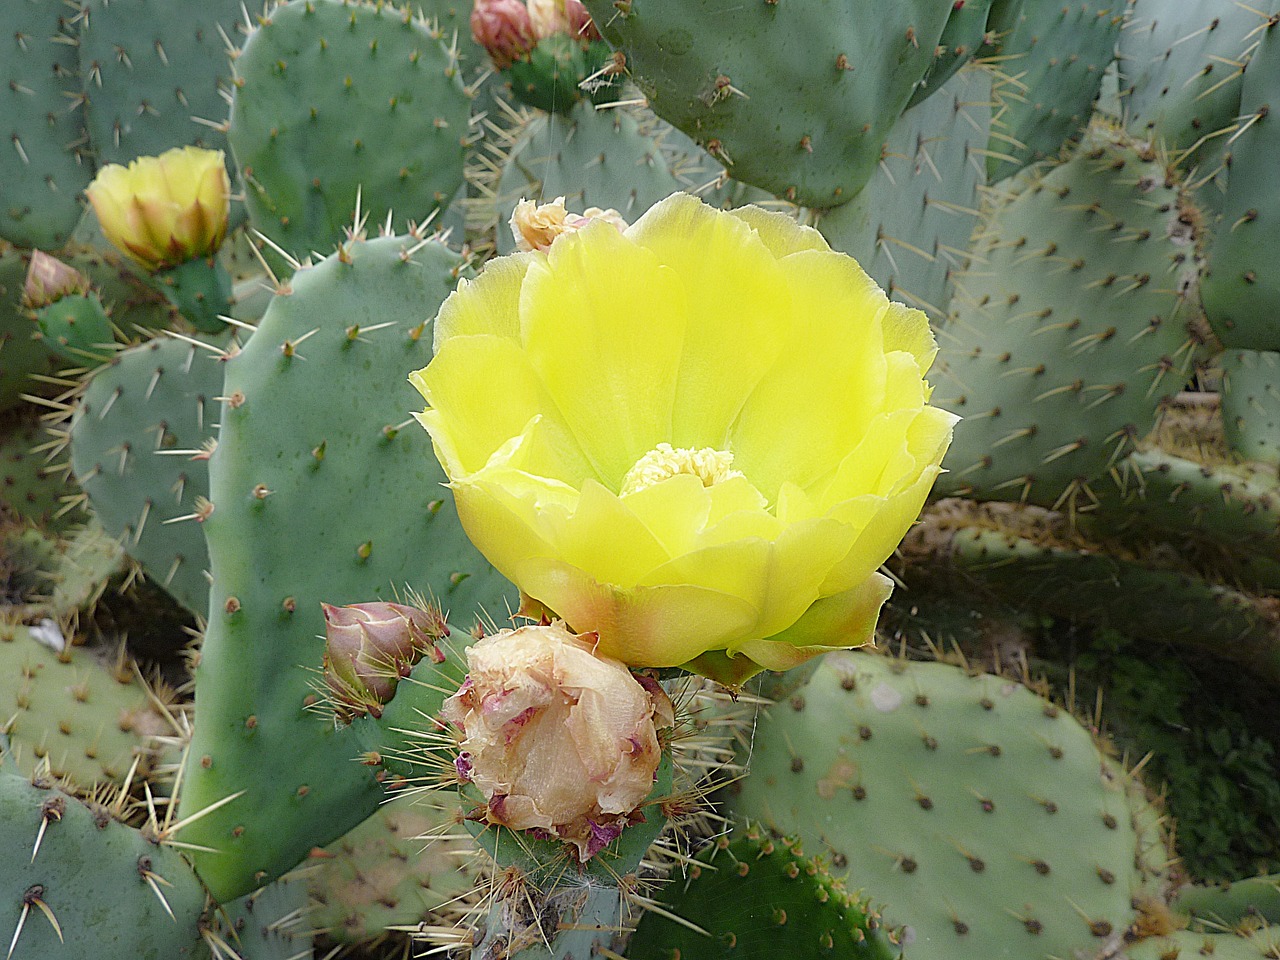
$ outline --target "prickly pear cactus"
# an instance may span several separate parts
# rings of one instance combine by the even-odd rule
[[[1004,957],[1043,960],[1097,951],[1139,918],[1133,903],[1163,895],[1169,856],[1141,784],[1102,752],[1091,733],[1066,712],[1009,678],[972,674],[951,665],[911,663],[856,653],[829,656],[807,686],[760,718],[750,750],[751,772],[729,805],[735,815],[760,818],[764,826],[798,835],[808,849],[820,850],[882,909],[887,926],[908,928],[903,941],[909,956],[923,960]]]
[[[931,65],[952,5],[911,0],[887,6],[852,0],[837,4],[757,3],[738,8],[729,19],[722,4],[700,0],[630,0],[618,6],[608,0],[587,0],[585,5],[607,40],[625,53],[627,69],[657,114],[699,142],[728,168],[733,177],[803,205],[826,208],[850,201],[865,184],[880,161],[880,146]]]
[[[192,824],[188,837],[219,852],[195,855],[202,876],[219,899],[231,899],[288,870],[313,848],[343,835],[375,810],[382,793],[371,768],[351,762],[362,748],[315,705],[326,630],[320,605],[403,597],[406,585],[438,600],[465,629],[481,608],[500,619],[508,609],[505,583],[472,548],[462,532],[425,435],[409,427],[415,402],[406,375],[430,360],[430,320],[453,285],[462,260],[438,242],[408,236],[351,242],[321,264],[298,271],[273,302],[243,350],[226,361],[218,447],[210,459],[210,499],[203,512],[212,576],[209,624],[197,670],[196,723],[181,808],[185,817],[235,794],[238,798]]]
[[[121,783],[137,760],[139,775],[147,775],[155,756],[155,737],[174,734],[172,720],[155,707],[157,701],[130,661],[121,656],[112,668],[98,662],[85,649],[69,647],[59,653],[37,641],[27,626],[0,627],[0,713],[6,718],[0,728],[6,735],[17,771],[30,776],[42,767],[86,790],[98,783]]]
[[[236,79],[228,136],[246,186],[246,201],[253,225],[298,257],[333,251],[358,202],[376,224],[388,216],[422,222],[451,199],[463,181],[463,159],[468,140],[469,106],[454,57],[411,9],[338,0],[296,0],[273,9],[251,36],[235,63]]]
[[[119,538],[125,550],[141,563],[148,576],[171,593],[186,608],[203,616],[208,608],[208,555],[201,524],[181,519],[196,516],[208,495],[207,461],[216,426],[223,371],[219,355],[185,340],[159,338],[122,352],[94,373],[75,409],[70,428],[72,470],[108,532]]]
[[[0,770],[0,855],[6,867],[0,874],[0,923],[12,960],[79,960],[94,956],[197,958],[209,956],[201,936],[206,894],[185,860],[171,847],[157,842],[152,835],[114,821],[109,811],[100,805],[87,805],[40,780],[34,782],[13,773]]]
[[[976,242],[971,269],[957,279],[958,291],[951,318],[940,328],[936,402],[964,417],[946,459],[937,492],[1026,501],[1051,506],[1074,503],[1154,425],[1163,398],[1180,390],[1191,372],[1197,337],[1195,234],[1196,217],[1172,176],[1151,152],[1115,130],[1098,129],[1066,163],[1033,170],[998,196]]]

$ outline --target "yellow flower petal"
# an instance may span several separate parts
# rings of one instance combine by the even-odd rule
[[[683,288],[674,270],[660,266],[652,253],[629,240],[607,223],[593,221],[580,231],[558,237],[546,257],[531,261],[521,292],[520,313],[525,350],[567,424],[600,476],[614,491],[636,459],[670,437],[677,372],[688,315]]]
[[[730,448],[736,456],[735,463],[767,497],[774,498],[783,482],[789,479],[804,488],[822,477],[861,439],[871,415],[884,404],[886,363],[879,320],[889,301],[852,259],[832,252],[802,251],[783,259],[793,300],[795,329],[776,362],[747,401],[733,430]],[[796,417],[804,416],[805,429],[796,429]]]
[[[733,217],[745,223],[754,230],[775,258],[780,259],[790,254],[806,250],[827,251],[831,249],[825,238],[817,229],[799,224],[794,218],[786,214],[768,210],[752,205],[748,205],[719,214]]]
[[[443,340],[431,365],[411,374],[409,379],[431,406],[432,414],[422,422],[443,441],[441,449],[448,452],[447,472],[452,476],[466,476],[483,468],[494,451],[512,437],[523,433],[533,410],[542,417],[540,438],[545,456],[535,462],[525,459],[527,471],[577,485],[590,470],[586,457],[563,421],[518,342],[493,335],[456,335]],[[502,370],[500,380],[491,377],[492,370]]]
[[[692,196],[678,195],[670,202],[656,206],[626,231],[627,238],[651,251],[661,264],[681,271],[691,322],[686,332],[679,367],[670,438],[673,446],[726,448],[731,427],[748,395],[773,363],[783,343],[793,335],[786,322],[791,316],[789,291],[776,259],[744,220],[721,216]],[[733,291],[732,297],[723,295],[726,288]]]
[[[496,259],[489,262],[477,280],[460,279],[457,289],[446,298],[434,323],[434,345],[436,352],[450,337],[482,334],[490,334],[518,341],[520,336],[519,306],[521,287],[534,254],[524,253]]]

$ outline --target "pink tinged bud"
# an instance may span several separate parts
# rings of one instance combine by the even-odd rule
[[[486,49],[497,69],[506,69],[516,60],[525,58],[536,45],[538,37],[534,29],[528,8],[519,0],[475,0],[470,20],[472,34],[475,41]]]
[[[670,726],[671,703],[659,686],[641,684],[621,662],[593,654],[594,638],[575,636],[559,622],[497,633],[468,648],[468,683],[443,705],[442,716],[462,729],[469,776],[487,800],[489,821],[515,829],[548,831],[575,847],[583,862],[616,838],[623,823],[631,821],[651,790],[660,757],[659,726]]]
[[[585,44],[603,39],[586,9],[579,0],[565,0],[565,13],[568,21],[570,35]]]
[[[322,603],[326,624],[326,680],[340,702],[358,710],[373,711],[393,697],[399,679],[408,675],[414,665],[426,655],[437,663],[444,658],[435,642],[449,633],[441,611],[434,609],[425,610],[389,602],[370,602],[339,607]]]
[[[37,309],[50,305],[67,296],[87,294],[90,290],[90,281],[85,275],[54,257],[36,249],[32,254],[23,290],[22,304],[29,309]]]

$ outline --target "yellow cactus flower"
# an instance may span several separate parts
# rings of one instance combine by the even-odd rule
[[[223,152],[187,146],[169,150],[157,157],[140,157],[125,167],[113,163],[101,168],[86,191],[107,240],[149,272],[177,266],[192,259],[217,251],[225,235],[229,211],[230,186]]]
[[[600,654],[634,666],[684,666],[732,686],[764,668],[785,670],[824,650],[868,643],[891,583],[877,572],[917,515],[936,476],[956,418],[930,404],[925,374],[937,350],[924,315],[888,299],[851,257],[832,251],[820,234],[782,215],[751,207],[721,212],[679,193],[660,202],[624,231],[603,220],[557,236],[548,248],[497,259],[448,298],[436,319],[434,360],[409,378],[429,403],[420,417],[449,476],[464,529],[489,560],[527,595],[580,633],[597,632]]]

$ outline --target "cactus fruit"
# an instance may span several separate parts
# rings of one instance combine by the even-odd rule
[[[937,402],[961,416],[937,491],[1058,506],[1088,499],[1089,484],[1106,475],[1132,442],[1154,426],[1162,398],[1181,389],[1191,371],[1195,342],[1195,214],[1162,164],[1151,153],[1119,132],[1098,128],[1067,162],[1036,171],[996,202],[973,253],[974,266],[958,279],[957,303],[939,333],[941,356]]]
[[[8,943],[8,955],[15,960],[82,960],[87,957],[161,957],[171,960],[208,957],[201,934],[206,894],[188,865],[174,849],[158,842],[152,832],[138,830],[113,821],[109,810],[99,805],[87,805],[40,780],[34,782],[10,772],[0,771],[0,858],[6,866],[0,873],[0,933]]]
[[[226,360],[218,447],[210,457],[210,500],[202,511],[213,576],[209,623],[197,670],[196,723],[180,810],[185,817],[244,790],[244,795],[190,825],[189,839],[219,852],[194,855],[202,877],[219,899],[231,899],[290,869],[314,846],[330,842],[374,812],[381,792],[371,769],[351,762],[360,749],[356,738],[313,709],[325,635],[321,605],[396,598],[406,583],[453,611],[455,622],[469,622],[480,606],[502,617],[508,588],[466,541],[424,435],[404,428],[414,400],[404,378],[430,358],[428,323],[453,285],[462,260],[437,241],[410,236],[351,241],[319,265],[299,270],[273,301],[243,350]]]
[[[774,839],[756,827],[749,827],[735,839],[720,837],[690,865],[688,878],[672,877],[659,896],[663,911],[644,914],[628,947],[628,960],[664,960],[676,954],[684,960],[708,960],[721,957],[737,960],[767,960],[782,953],[800,960],[822,957],[893,959],[899,956],[897,932],[881,930],[878,917],[871,904],[848,891],[843,880],[833,876],[824,856],[808,857],[794,838]]]
[[[198,514],[209,493],[206,462],[217,419],[217,399],[222,393],[222,365],[216,356],[188,341],[162,337],[122,352],[93,374],[78,403],[70,425],[71,467],[107,531],[119,539],[128,553],[140,562],[150,578],[170,592],[185,608],[203,616],[208,609],[208,554],[200,524],[176,520]]]
[[[392,214],[422,222],[452,198],[463,181],[463,159],[468,140],[469,106],[454,58],[409,8],[334,0],[294,0],[272,10],[249,38],[236,62],[236,85],[228,136],[246,186],[246,201],[253,225],[300,259],[315,251],[326,254],[342,239],[342,230],[358,203],[377,224]]]
[[[102,358],[110,352],[115,341],[111,323],[97,294],[91,292],[86,294],[65,296],[34,311],[37,324],[49,348],[71,363],[82,364]]]
[[[101,782],[122,783],[131,773],[136,760],[141,776],[149,772],[154,755],[154,737],[173,733],[173,719],[156,706],[165,702],[142,681],[131,662],[122,658],[112,667],[103,666],[86,649],[69,647],[58,653],[34,639],[26,626],[14,626],[0,632],[0,713],[6,718],[2,727],[19,772],[30,776],[42,767],[86,790]]]
[[[736,815],[762,819],[763,825],[799,836],[807,848],[823,851],[883,908],[885,925],[912,930],[908,952],[913,958],[1068,957],[1097,950],[1139,919],[1132,903],[1163,895],[1169,858],[1154,812],[1138,779],[1120,768],[1071,715],[1009,678],[971,674],[950,665],[898,662],[872,654],[830,655],[805,688],[761,717],[751,749],[751,774],[728,805]]]

